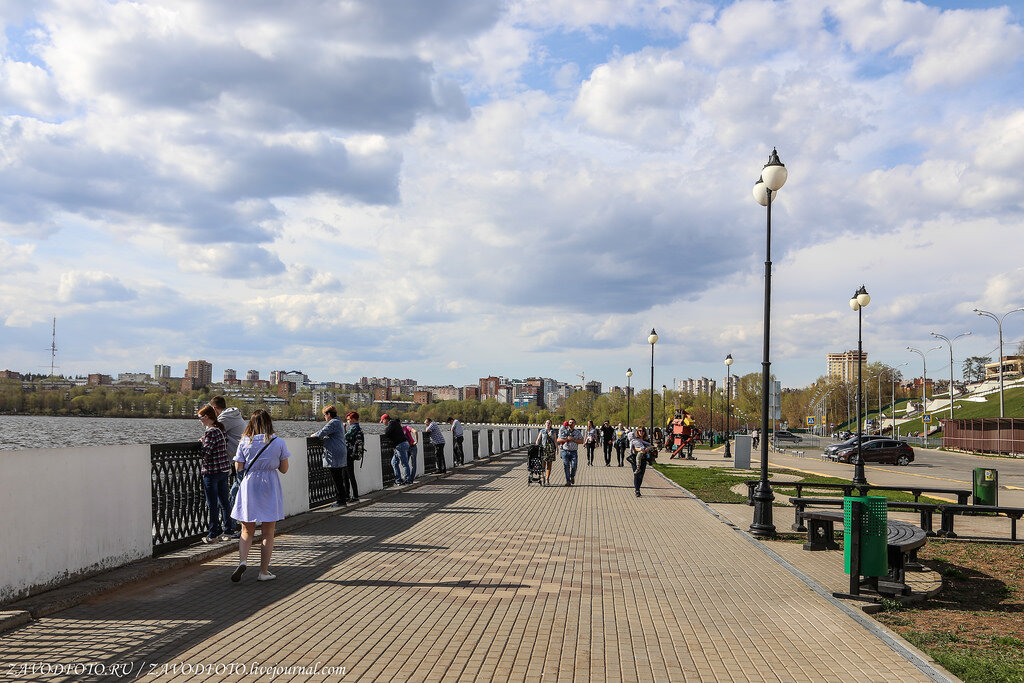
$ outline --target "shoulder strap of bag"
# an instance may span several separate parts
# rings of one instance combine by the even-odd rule
[[[243,473],[241,478],[243,478],[247,475],[249,471],[258,459],[266,449],[272,442],[277,436],[270,438],[264,446],[259,450],[257,454],[254,458],[245,469]]]

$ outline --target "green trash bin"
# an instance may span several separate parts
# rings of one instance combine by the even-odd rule
[[[887,506],[885,497],[876,496],[844,497],[844,548],[845,570],[847,574],[851,574],[852,516],[853,502],[861,502],[861,515],[860,576],[879,577],[888,575],[887,548],[888,531],[887,522]]]
[[[994,506],[998,505],[998,471],[991,468],[974,468],[973,473],[973,493],[975,505],[989,505]]]

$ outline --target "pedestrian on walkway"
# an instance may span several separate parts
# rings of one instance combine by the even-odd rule
[[[355,462],[362,461],[365,449],[365,438],[359,422],[359,414],[353,410],[346,414],[345,419],[347,426],[345,434],[346,445],[348,456],[345,474],[346,493],[354,504],[359,502],[358,488],[354,470]]]
[[[386,413],[381,418],[381,423],[385,425],[385,431],[382,438],[382,448],[386,449],[391,448],[393,452],[391,463],[394,475],[395,485],[403,485],[409,477],[410,472],[408,461],[408,442],[399,419]]]
[[[464,438],[464,430],[460,420],[450,416],[447,419],[448,424],[451,425],[453,444],[453,466],[460,466],[464,465],[464,452],[463,448]]]
[[[311,437],[321,439],[323,447],[322,465],[329,470],[336,489],[336,499],[335,508],[347,505],[347,476],[348,454],[346,439],[345,428],[338,416],[336,406],[330,405],[322,409],[322,415],[327,424],[319,430],[311,434]]]
[[[437,461],[437,471],[442,474],[447,472],[447,467],[444,453],[445,439],[439,424],[433,421],[430,417],[425,418],[425,433],[434,447]]]
[[[618,467],[624,467],[625,454],[629,444],[630,436],[628,431],[620,421],[614,431],[615,439],[614,443],[616,454]]]
[[[588,466],[592,466],[595,452],[597,446],[600,441],[600,430],[597,428],[592,420],[588,420],[585,431],[584,443],[586,451]]]
[[[645,427],[642,426],[637,428],[635,435],[631,442],[631,451],[630,460],[634,473],[634,484],[636,497],[641,497],[640,489],[649,460],[653,460],[657,452],[657,448],[655,444],[648,440],[647,432]]]
[[[561,427],[556,441],[560,448],[565,470],[566,481],[565,486],[574,486],[578,462],[578,445],[585,443],[582,434],[575,427],[575,419],[569,419]]]
[[[418,469],[418,433],[416,429],[407,425],[403,425],[402,429],[408,444],[408,452],[409,474],[406,483],[411,484],[415,479]]]
[[[259,581],[273,580],[277,577],[269,572],[269,568],[273,547],[276,522],[284,518],[283,494],[278,473],[285,474],[288,470],[288,460],[290,454],[283,439],[276,437],[270,415],[264,410],[258,408],[253,414],[241,438],[237,453],[234,457],[236,472],[240,477],[238,492],[231,516],[242,523],[243,528],[239,544],[239,564],[230,577],[233,582],[239,582],[246,567],[248,555],[254,538],[256,525],[261,524],[261,544]]]
[[[609,420],[605,420],[600,429],[601,433],[601,437],[605,463],[606,467],[611,465],[611,454],[613,445],[615,438],[615,430],[611,426]]]
[[[550,486],[550,480],[551,472],[558,448],[557,442],[558,436],[558,431],[553,428],[551,419],[545,421],[543,429],[540,432],[535,442],[540,448],[542,458],[546,468],[545,484]]]
[[[234,525],[230,516],[230,509],[228,479],[231,467],[231,456],[227,450],[224,425],[217,420],[215,409],[207,404],[196,413],[205,429],[200,440],[202,481],[209,512],[208,533],[202,539],[205,544],[220,540],[230,540],[234,531]]]

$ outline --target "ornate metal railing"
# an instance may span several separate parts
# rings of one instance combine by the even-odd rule
[[[202,480],[200,444],[196,441],[180,443],[151,444],[152,535],[154,555],[169,552],[197,541],[206,533],[208,524],[208,512]]]
[[[487,441],[488,449],[487,451],[489,455],[494,453],[493,442],[493,430],[487,429]]]
[[[479,459],[479,432],[474,430],[471,434],[471,448],[472,456],[474,460]]]
[[[308,488],[310,509],[335,502],[336,498],[336,491],[333,479],[329,470],[323,466],[322,462],[324,447],[321,439],[309,437],[306,441],[306,455],[308,470]]]
[[[382,482],[385,489],[395,485],[395,477],[392,462],[395,452],[394,446],[386,446],[386,442],[382,434],[380,437],[381,461]]]
[[[435,473],[438,471],[437,464],[437,455],[435,445],[426,440],[421,444],[424,458],[424,468],[423,473]]]

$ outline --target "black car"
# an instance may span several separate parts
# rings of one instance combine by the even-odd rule
[[[861,450],[862,456],[865,463],[871,462],[893,464],[905,466],[914,461],[914,451],[906,442],[890,439],[876,439],[863,443]],[[837,461],[851,463],[856,459],[858,447],[854,444],[836,452]]]
[[[855,435],[838,444],[832,444],[824,449],[824,455],[829,456],[833,456],[840,451],[845,450],[851,447],[856,447],[858,437]],[[875,435],[866,435],[866,434],[861,437],[865,443],[869,441],[877,440],[882,437]]]
[[[789,431],[781,430],[774,432],[774,442],[788,442],[797,443],[801,441],[801,437]]]

